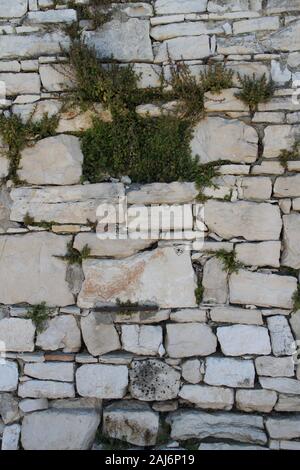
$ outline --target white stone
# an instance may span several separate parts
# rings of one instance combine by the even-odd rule
[[[132,18],[125,22],[117,20],[113,20],[104,24],[101,28],[95,31],[84,32],[84,39],[89,46],[95,47],[98,57],[104,59],[113,56],[116,60],[124,62],[153,62],[153,56],[149,31],[149,21]]]
[[[257,451],[268,450],[268,448],[266,447],[246,445],[244,444],[236,444],[214,443],[203,443],[199,445],[199,450],[204,451]]]
[[[76,22],[77,18],[76,10],[64,8],[65,9],[59,10],[35,11],[30,11],[26,17],[25,24],[33,25],[38,24],[44,24],[55,23],[53,24],[62,23],[69,23]]]
[[[283,85],[290,81],[292,77],[292,73],[289,71],[287,67],[283,67],[281,63],[277,61],[272,61],[271,64],[271,72],[273,81],[280,85]]]
[[[280,394],[278,400],[278,401],[275,407],[275,410],[280,412],[284,411],[285,412],[299,412],[300,410],[300,403],[299,396],[295,395],[288,395]]]
[[[279,356],[292,355],[294,351],[294,340],[289,324],[287,320],[284,316],[280,315],[278,316],[272,316],[267,318],[267,323],[271,338],[272,347],[272,351],[275,356]]]
[[[215,352],[216,351],[217,343],[216,337],[213,333],[210,327],[204,324],[196,323],[189,323],[185,324],[181,323],[182,324],[167,324],[166,349],[169,356],[175,358],[179,358],[193,356],[206,356]]]
[[[11,73],[0,73],[0,81],[5,83],[6,91],[6,95],[7,97],[11,96],[15,96],[21,94],[40,94],[40,79],[38,73],[17,73],[19,74]]]
[[[300,21],[297,20],[288,25],[269,35],[260,41],[266,52],[286,52],[298,51],[300,48]]]
[[[300,195],[300,174],[297,174],[297,175],[285,177],[278,177],[275,182],[274,187],[274,196],[277,197],[281,198],[292,197],[299,197]]]
[[[103,414],[103,434],[113,439],[119,439],[138,446],[144,446],[155,445],[159,427],[159,414],[152,411],[148,404],[138,402],[132,401],[118,402],[113,404],[105,408]]]
[[[193,404],[198,408],[208,409],[227,410],[231,410],[234,402],[234,394],[233,390],[227,388],[219,387],[214,387],[203,385],[184,385],[180,391],[179,396],[184,400]]]
[[[204,380],[208,385],[223,385],[231,387],[236,387],[251,388],[254,386],[255,372],[254,366],[252,360],[244,360],[228,358],[209,357],[206,361],[206,370]]]
[[[169,184],[165,183],[155,183],[143,185],[138,189],[130,190],[127,194],[128,204],[177,204],[191,202],[196,199],[198,192],[195,183],[181,182],[174,182]]]
[[[97,220],[97,209],[99,205],[107,203],[114,204],[119,203],[119,199],[124,195],[124,188],[122,184],[116,183],[101,183],[97,184],[78,185],[59,187],[52,186],[41,188],[32,188],[22,187],[11,190],[11,196],[13,203],[11,214],[11,220],[22,221],[28,212],[36,222],[45,221],[53,221],[64,224],[86,224],[88,219],[93,222]]]
[[[92,313],[85,317],[81,317],[81,326],[82,334],[84,342],[87,347],[89,353],[95,356],[101,355],[121,348],[119,336],[113,324],[106,324],[101,321],[101,315],[96,312],[92,312]]]
[[[40,233],[31,233],[22,235],[6,236],[1,237],[0,242],[1,261],[0,266],[0,302],[6,304],[15,304],[25,302],[32,304],[38,304],[44,301],[51,306],[73,304],[73,297],[65,280],[66,272],[66,263],[57,257],[66,255],[67,245],[71,237],[64,237],[44,232]]]
[[[132,352],[136,354],[153,356],[158,355],[163,341],[162,329],[160,326],[140,325],[122,325],[121,329],[122,333],[122,341],[123,349],[126,351]]]
[[[70,40],[65,34],[56,32],[54,33],[44,33],[26,35],[16,34],[0,35],[0,59],[13,59],[22,58],[23,60],[27,58],[37,58],[44,55],[50,55],[61,54],[62,48],[67,49],[69,45]]]
[[[146,360],[136,360],[132,362],[130,372],[130,381],[129,390],[133,398],[143,401],[160,401],[171,400],[177,397],[180,385],[180,372],[166,363],[156,359],[148,359]]]
[[[299,310],[295,312],[294,312],[290,319],[290,323],[294,334],[296,338],[296,339],[300,339],[300,310]]]
[[[73,75],[69,66],[65,64],[46,64],[44,65],[40,65],[39,70],[42,85],[45,91],[49,92],[53,92],[68,91],[74,87]]]
[[[77,352],[81,346],[81,335],[75,319],[72,315],[60,315],[48,321],[43,332],[39,333],[36,340],[36,345],[41,348],[47,351],[53,351],[61,349],[65,352]]]
[[[9,171],[9,159],[4,156],[1,156],[1,148],[0,151],[0,178],[4,178],[8,175]]]
[[[198,21],[193,22],[188,22],[174,23],[162,25],[159,25],[151,29],[150,34],[153,39],[157,41],[162,41],[175,38],[177,37],[198,36],[205,34],[210,34],[221,33],[224,31],[221,24],[214,24],[210,26],[209,23]]]
[[[256,369],[258,375],[274,377],[294,377],[294,365],[292,357],[286,357],[279,358],[268,356],[266,357],[259,357],[255,359],[255,363]]]
[[[8,392],[16,390],[18,385],[18,377],[19,379],[18,367],[16,363],[15,362],[7,361],[8,360],[4,361],[6,362],[0,363],[0,392]]]
[[[208,4],[208,9],[207,7],[208,12],[213,13],[237,12],[250,10],[249,9],[249,2],[246,0],[210,0]]]
[[[25,416],[22,425],[22,433],[21,437],[22,445],[25,450],[86,450],[90,449],[94,441],[96,432],[100,422],[100,417],[98,412],[92,409],[60,410],[53,409],[45,411],[33,413]]]
[[[296,395],[300,395],[300,381],[294,379],[288,378],[278,378],[260,377],[259,380],[260,383],[263,388],[276,391],[280,393]]]
[[[4,451],[14,451],[18,450],[19,446],[19,441],[21,429],[21,426],[18,424],[13,424],[9,426],[5,426],[2,438],[2,443],[1,450]]]
[[[207,163],[212,161],[227,160],[236,163],[244,162],[251,163],[255,161],[257,157],[257,152],[258,136],[256,130],[240,121],[236,120],[229,120],[218,117],[208,117],[198,123],[194,129],[191,145],[192,152],[194,156],[199,156],[200,163]]]
[[[297,131],[297,127],[290,125],[271,125],[266,127],[263,141],[264,147],[264,152],[263,154],[264,158],[277,158],[280,154],[283,149],[291,150],[295,141],[295,135]]]
[[[279,208],[271,204],[239,201],[231,203],[209,200],[204,206],[205,223],[211,232],[215,233],[225,239],[230,239],[236,237],[242,237],[247,240],[252,241],[279,240],[282,224]]]
[[[20,410],[24,413],[30,413],[34,411],[43,410],[48,408],[48,400],[45,398],[42,398],[38,399],[24,399],[19,402],[19,406]]]
[[[296,269],[300,269],[300,214],[292,214],[283,216],[284,230],[284,250],[282,256],[282,264]]]
[[[256,273],[244,270],[240,270],[238,274],[232,274],[229,281],[230,297],[231,303],[250,305],[255,305],[265,307],[270,307],[270,306],[288,309],[293,307],[292,297],[297,287],[297,281],[294,277],[286,276],[281,276],[274,274],[270,274]]]
[[[27,6],[28,0],[0,0],[0,18],[18,18],[24,16],[27,11]]]
[[[205,108],[207,112],[222,112],[229,111],[233,112],[236,111],[247,112],[248,108],[246,104],[239,100],[236,95],[239,90],[236,88],[232,88],[223,90],[219,93],[207,92],[205,94]]]
[[[261,311],[258,310],[237,308],[238,307],[223,306],[219,306],[213,308],[210,312],[210,317],[213,322],[220,323],[237,323],[253,325],[262,325],[263,321]]]
[[[182,363],[182,376],[186,381],[190,383],[195,384],[199,383],[202,379],[201,366],[201,362],[197,359],[190,359]]]
[[[167,40],[161,43],[160,44],[156,52],[154,62],[159,63],[166,62],[169,56],[172,61],[180,60],[184,57],[185,60],[191,60],[200,59],[211,56],[214,51],[212,50],[208,35],[202,35],[198,36],[191,36],[179,37]]]
[[[240,262],[247,266],[263,266],[280,267],[281,243],[276,241],[269,241],[271,242],[251,243],[243,243],[237,244],[235,249],[237,258]]]
[[[175,307],[179,308],[196,306],[194,291],[196,287],[195,277],[191,262],[189,253],[185,252],[179,257],[173,248],[165,247],[135,255],[125,260],[84,260],[83,265],[85,279],[78,298],[78,306],[85,308],[93,307],[98,302],[106,303],[114,302],[118,299],[125,302],[153,303],[163,308]]]
[[[1,393],[0,396],[0,415],[4,424],[10,424],[20,419],[19,407],[19,403],[17,399],[10,393]]]
[[[45,184],[66,185],[79,183],[82,173],[83,155],[80,146],[79,138],[67,135],[59,135],[61,136],[50,137],[40,140],[32,147],[27,148],[21,152],[20,168],[18,171],[18,176],[22,181],[26,181],[31,184]]]
[[[74,363],[65,363],[61,362],[57,363],[53,362],[54,363],[31,363],[25,364],[24,370],[24,374],[31,377],[42,380],[49,380],[65,382],[73,382],[74,378]]]
[[[279,175],[284,173],[284,169],[280,163],[281,162],[271,161],[263,161],[261,164],[253,166],[251,172],[254,175],[271,175],[269,174]]]
[[[266,427],[269,434],[271,438],[276,439],[296,439],[300,437],[300,420],[298,416],[292,416],[287,418],[268,418],[266,421]]]
[[[203,302],[220,303],[226,303],[228,295],[228,276],[222,261],[215,258],[212,258],[206,262],[204,267],[203,274],[202,285],[204,289],[203,298]]]
[[[31,320],[29,320],[18,318],[3,318],[0,322],[0,342],[3,342],[5,345],[6,351],[15,352],[30,352],[34,351],[34,347],[35,327]]]
[[[234,325],[232,326],[221,327],[217,328],[217,335],[223,354],[231,356],[239,356],[249,354],[271,354],[271,346],[267,328],[249,325]]]
[[[279,29],[280,25],[278,17],[262,17],[262,18],[243,20],[235,22],[233,26],[233,32],[235,35],[240,34],[258,31],[271,30],[275,30]]]
[[[18,396],[24,398],[47,398],[51,399],[62,398],[70,398],[75,397],[75,392],[73,384],[69,383],[53,381],[49,380],[29,380],[19,384],[18,392]]]
[[[206,11],[207,4],[207,0],[155,0],[155,11],[157,15],[165,15],[183,13],[200,13]]]
[[[92,127],[94,118],[98,118],[105,122],[111,122],[112,120],[111,112],[107,109],[100,103],[93,103],[93,105],[87,110],[83,112],[78,106],[73,106],[66,110],[61,112],[59,116],[59,121],[58,126],[56,130],[57,133],[76,132],[84,131]],[[48,104],[49,103],[53,102],[51,107],[55,108],[54,100],[48,100]],[[37,112],[32,116],[36,119]]]
[[[185,440],[193,438],[202,440],[208,437],[224,439],[228,439],[241,442],[247,442],[259,444],[264,444],[268,441],[264,431],[263,421],[262,417],[249,415],[219,412],[213,414],[200,411],[181,410],[170,415],[171,429],[171,438],[178,440]]]
[[[242,411],[251,412],[255,412],[268,413],[272,411],[277,401],[277,395],[275,392],[266,390],[237,390],[236,395],[236,404],[238,409]]]
[[[104,399],[108,399],[121,398],[125,395],[128,383],[128,370],[126,366],[121,365],[117,366],[100,364],[86,364],[78,368],[76,374],[76,383],[78,394],[85,397],[94,397]]]
[[[202,323],[203,322],[205,323],[207,319],[206,314],[206,310],[196,309],[182,309],[184,310],[174,311],[176,312],[171,312],[170,316],[170,320],[179,323],[198,322]]]
[[[291,12],[295,10],[300,10],[300,4],[299,0],[293,0],[292,2],[289,0],[267,0],[266,10],[268,14],[287,12]]]
[[[242,178],[241,181],[241,194],[240,199],[259,200],[267,200],[271,198],[272,192],[272,188],[273,188],[271,179],[266,177],[258,177],[250,176],[252,177]]]
[[[264,49],[261,44],[257,41],[256,37],[253,33],[248,35],[238,36],[231,36],[230,38],[226,37],[222,37],[218,38],[218,53],[226,55],[240,55],[257,54],[262,53]]]

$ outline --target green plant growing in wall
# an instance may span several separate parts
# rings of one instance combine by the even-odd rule
[[[73,246],[73,242],[71,240],[67,245],[67,252],[65,256],[61,257],[63,260],[67,261],[69,265],[76,264],[82,264],[82,261],[90,256],[91,250],[89,246],[87,244],[83,246],[82,250],[80,251],[74,248]]]
[[[209,91],[215,94],[220,93],[223,89],[227,89],[233,87],[233,80],[234,72],[220,63],[215,64],[209,64],[206,70],[200,73],[200,82],[205,93]]]
[[[31,319],[35,326],[38,333],[42,332],[45,326],[46,321],[49,319],[51,313],[51,309],[47,307],[45,302],[42,302],[42,303],[32,306],[28,309],[27,316],[28,319]]]
[[[293,312],[300,310],[300,284],[299,286],[298,284],[297,289],[294,293],[292,298],[293,302]]]
[[[43,220],[39,222],[36,222],[34,218],[27,212],[24,217],[23,220],[24,225],[29,226],[38,227],[43,228],[47,230],[51,230],[52,226],[56,224],[56,222],[54,221],[47,221]]]
[[[270,101],[274,94],[275,86],[273,80],[268,81],[265,74],[258,79],[254,73],[252,77],[250,76],[242,76],[238,73],[238,79],[242,87],[241,91],[234,95],[250,107],[249,108],[252,117],[258,109],[258,104]]]
[[[197,286],[197,288],[195,290],[195,296],[197,305],[199,305],[202,301],[203,300],[204,288],[200,279],[198,279]]]
[[[297,140],[294,144],[291,150],[287,150],[285,149],[280,151],[279,159],[281,166],[286,170],[288,170],[288,162],[294,160],[300,160],[300,142]]]
[[[229,252],[224,249],[221,249],[215,253],[215,257],[223,263],[223,270],[227,272],[229,274],[238,273],[239,269],[243,268],[243,264],[236,259],[236,253],[235,251],[231,251]]]

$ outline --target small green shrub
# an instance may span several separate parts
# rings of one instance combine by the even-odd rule
[[[129,315],[133,312],[132,311],[131,309],[134,307],[138,307],[138,302],[132,302],[129,300],[128,300],[124,302],[117,298],[116,300],[116,304],[118,308],[118,313],[122,315]]]
[[[43,228],[47,230],[51,230],[52,226],[56,224],[56,222],[54,221],[45,221],[43,220],[39,222],[36,222],[32,216],[27,212],[24,217],[23,220],[24,225],[28,226],[32,226],[39,227]]]
[[[9,178],[13,179],[14,181],[18,181],[17,172],[19,166],[21,153],[24,148],[33,141],[54,135],[58,124],[58,116],[49,117],[46,113],[39,122],[33,122],[32,117],[31,117],[24,123],[18,115],[13,114],[9,116],[0,115],[0,133],[4,143],[8,146],[7,156],[10,162]]]
[[[243,266],[243,264],[236,259],[236,255],[235,251],[233,251],[229,252],[223,249],[221,249],[215,253],[216,258],[223,262],[223,270],[227,272],[229,273],[227,274],[237,273]]]
[[[44,328],[45,324],[49,317],[51,312],[51,309],[47,307],[45,302],[40,303],[42,304],[38,304],[33,306],[28,309],[27,318],[31,319],[35,326],[38,333],[42,332]]]
[[[197,288],[195,289],[195,293],[196,303],[199,305],[202,301],[203,299],[204,287],[203,287],[201,282],[199,278]]]
[[[299,286],[298,284],[297,289],[294,294],[292,299],[293,301],[293,312],[300,310],[300,284]]]
[[[82,261],[90,256],[91,249],[90,248],[87,244],[83,247],[81,251],[78,250],[73,247],[73,243],[74,242],[70,241],[67,246],[67,251],[66,255],[61,258],[68,262],[68,264],[72,265],[73,264],[82,264]]]
[[[279,157],[279,161],[282,166],[286,171],[288,168],[288,162],[292,160],[300,160],[300,142],[296,141],[293,146],[294,147],[290,150],[285,150],[287,149],[281,150]]]
[[[220,93],[224,89],[231,88],[233,85],[233,79],[234,73],[232,70],[228,69],[222,64],[218,63],[219,64],[209,64],[207,69],[205,72],[201,72],[200,79],[204,92]]]
[[[234,95],[249,106],[250,112],[252,116],[258,109],[258,104],[268,102],[274,96],[275,87],[273,80],[268,81],[265,74],[260,78],[256,78],[256,75],[242,77],[239,73],[238,76],[239,81],[242,86],[242,90]]]

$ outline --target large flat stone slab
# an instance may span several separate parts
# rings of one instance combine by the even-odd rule
[[[142,304],[153,303],[164,308],[175,307],[179,308],[196,306],[194,291],[196,286],[195,277],[191,262],[189,253],[185,252],[179,257],[173,248],[167,247],[138,254],[124,260],[87,260],[83,262],[83,268],[85,279],[78,297],[78,305],[83,308],[92,308],[98,303],[115,303],[118,299],[124,302],[130,301]]]
[[[230,239],[236,237],[242,237],[248,241],[279,240],[282,224],[279,208],[267,203],[259,203],[240,201],[231,203],[209,200],[204,207],[204,220],[210,231],[215,233],[225,239]]]
[[[176,358],[195,356],[206,356],[215,352],[217,347],[217,340],[211,328],[207,325],[199,323],[181,323],[179,324],[167,324],[166,347],[169,356]]]
[[[255,305],[263,307],[277,307],[285,309],[291,309],[293,306],[293,302],[292,297],[297,288],[297,279],[290,276],[281,276],[274,274],[270,274],[256,273],[244,270],[240,270],[239,273],[231,275],[229,283],[230,295],[230,302],[232,303],[250,305]]]
[[[284,230],[284,250],[282,256],[282,263],[284,266],[288,266],[295,269],[300,269],[300,214],[291,214],[283,216]]]
[[[77,369],[76,376],[76,382],[78,394],[85,397],[92,397],[104,399],[108,399],[121,398],[125,395],[128,383],[128,370],[126,366],[120,365],[88,364]]]
[[[13,352],[30,352],[34,351],[34,347],[35,327],[31,320],[24,319],[18,318],[3,318],[0,322],[0,342],[3,342],[5,345],[6,351]]]
[[[66,263],[57,257],[66,255],[67,245],[71,237],[64,237],[55,235],[51,233],[42,232],[21,235],[7,236],[0,237],[0,302],[6,304],[16,304],[24,302],[32,305],[40,303],[44,301],[50,306],[64,306],[74,303],[73,296],[69,290],[67,282],[65,281],[66,271]]]
[[[27,11],[27,6],[28,0],[0,0],[0,18],[5,18],[5,19],[22,17]]]
[[[24,35],[18,34],[0,35],[0,59],[15,59],[19,58],[26,59],[37,58],[41,56],[50,55],[61,54],[61,48],[68,48],[70,41],[69,37],[65,34],[56,32],[54,33],[45,33],[37,34]]]
[[[270,339],[268,333],[268,329],[260,326],[246,325],[234,325],[232,326],[221,327],[217,328],[217,335],[223,354],[230,356],[240,356],[250,354],[263,354],[267,355],[271,353],[271,348]]]

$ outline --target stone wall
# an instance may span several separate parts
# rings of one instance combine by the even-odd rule
[[[197,77],[211,56],[238,73],[266,75],[276,82],[275,96],[250,117],[248,107],[235,97],[239,82],[219,95],[205,94],[206,117],[195,125],[191,147],[202,163],[223,159],[229,162],[221,166],[216,188],[206,188],[204,210],[200,211],[195,183],[156,183],[143,186],[131,185],[128,179],[96,184],[83,184],[80,139],[72,134],[89,127],[93,113],[110,120],[109,114],[99,103],[93,112],[61,111],[62,95],[70,86],[61,66],[70,40],[62,27],[77,19],[76,2],[47,0],[0,0],[0,80],[6,84],[6,99],[0,101],[0,112],[38,120],[45,113],[52,115],[61,112],[56,135],[33,143],[22,152],[18,175],[23,184],[15,185],[8,177],[9,166],[5,146],[1,139],[0,253],[0,340],[4,343],[0,366],[0,435],[3,449],[75,449],[102,448],[105,436],[135,446],[161,446],[209,449],[300,449],[300,369],[297,363],[295,340],[300,340],[300,311],[294,311],[294,297],[299,281],[300,255],[300,160],[288,161],[284,169],[278,158],[282,149],[291,150],[300,130],[300,109],[292,83],[300,79],[300,2],[296,0],[160,0],[119,5],[112,18],[95,32],[87,20],[83,22],[85,40],[95,46],[100,58],[112,55],[121,62],[132,63],[140,74],[140,87],[159,86],[159,72],[168,73],[168,60],[185,60]],[[159,229],[150,240],[128,237],[117,241],[97,238],[92,223],[100,203],[118,204],[127,195],[129,220],[141,204],[176,204],[185,207],[184,236],[174,222],[174,237]],[[28,316],[31,306],[45,302],[52,312],[41,330]],[[69,243],[80,252],[87,243],[92,251],[81,264],[69,264],[64,257]],[[239,268],[227,271],[218,252],[235,252]],[[162,113],[161,106],[147,103],[138,112]],[[201,304],[197,304],[195,292],[200,281],[204,289]],[[36,223],[24,223],[27,213]]]

